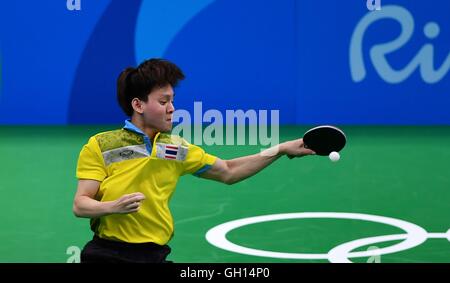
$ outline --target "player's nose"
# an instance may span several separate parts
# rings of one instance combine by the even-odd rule
[[[173,103],[169,103],[167,110],[167,113],[171,114],[172,113],[175,111],[175,107],[174,107]]]

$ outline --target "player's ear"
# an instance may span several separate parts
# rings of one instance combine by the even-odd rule
[[[141,100],[137,98],[133,98],[132,102],[131,103],[134,110],[136,112],[140,114],[142,114],[144,111],[144,104]]]

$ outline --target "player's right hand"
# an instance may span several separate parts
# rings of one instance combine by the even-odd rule
[[[315,152],[310,149],[306,148],[304,144],[303,139],[298,139],[285,142],[280,145],[280,151],[284,154],[288,155],[289,158],[298,157],[302,157],[308,155],[315,155]]]
[[[137,193],[128,194],[124,195],[118,199],[112,202],[112,206],[111,209],[112,213],[123,214],[133,213],[138,211],[141,203],[145,198],[144,194],[143,194],[139,192],[135,192]]]

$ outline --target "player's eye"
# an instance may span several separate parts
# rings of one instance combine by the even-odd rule
[[[161,101],[159,103],[162,105],[164,105],[168,102],[164,101]]]

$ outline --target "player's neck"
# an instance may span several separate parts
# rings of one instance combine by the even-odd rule
[[[145,126],[143,121],[137,117],[135,116],[137,115],[133,115],[131,119],[131,122],[137,127],[145,133],[152,141],[158,132],[156,129],[148,127]]]

